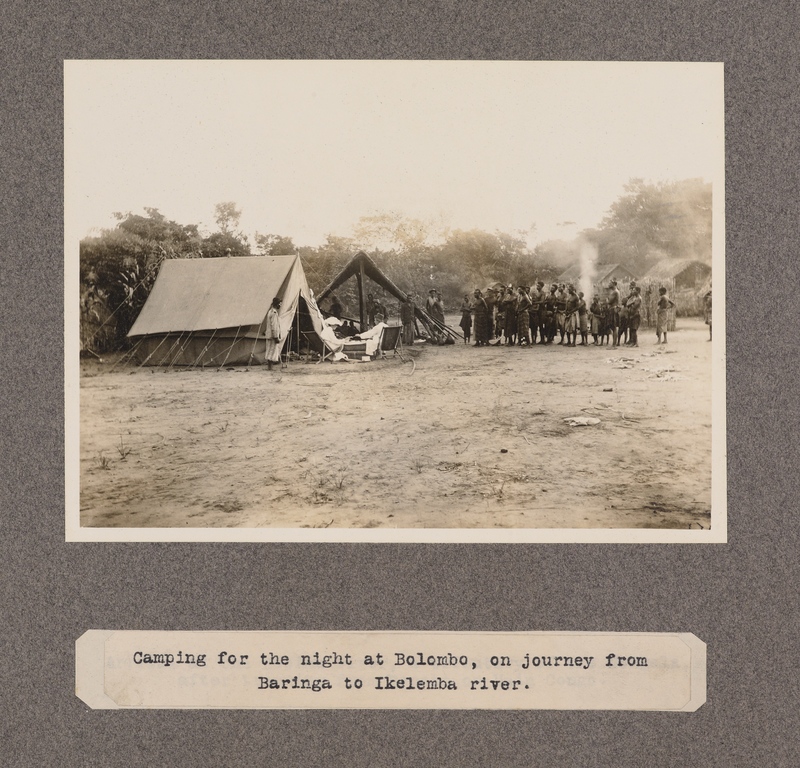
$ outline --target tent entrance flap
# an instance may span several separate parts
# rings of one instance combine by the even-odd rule
[[[309,351],[321,355],[327,346],[317,332],[312,317],[312,312],[305,298],[300,296],[292,327],[288,329],[288,337],[284,348],[285,352],[291,351],[301,355]]]

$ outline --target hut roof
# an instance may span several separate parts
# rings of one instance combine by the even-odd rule
[[[631,278],[635,277],[629,269],[618,263],[612,264],[602,264],[596,265],[595,270],[594,282],[598,284],[606,282],[611,276],[624,276],[619,273],[624,273]],[[556,278],[556,282],[570,282],[579,280],[581,276],[582,272],[580,263],[576,262],[567,269]]]
[[[711,266],[706,262],[698,260],[688,259],[665,259],[656,263],[646,274],[644,278],[659,279],[673,279],[677,277],[688,269],[694,267],[711,272]]]
[[[563,272],[556,277],[556,282],[564,282],[576,280],[580,277],[581,271],[579,263],[575,263],[571,265]]]
[[[596,268],[597,272],[594,280],[598,283],[604,283],[605,281],[613,276],[622,277],[624,272],[630,279],[635,277],[633,273],[626,267],[620,264],[616,263],[615,264],[599,265]]]

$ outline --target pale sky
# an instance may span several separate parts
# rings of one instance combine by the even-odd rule
[[[243,212],[241,226],[250,235],[259,232],[291,236],[297,245],[318,245],[327,234],[349,235],[359,217],[386,211],[445,221],[452,229],[536,230],[528,244],[551,238],[571,238],[581,229],[596,225],[632,176],[663,182],[700,176],[722,190],[724,168],[722,64],[638,63],[322,61],[70,61],[65,64],[65,193],[68,236],[79,238],[115,223],[111,213],[154,207],[181,224],[196,223],[212,231],[214,204],[233,200]]]

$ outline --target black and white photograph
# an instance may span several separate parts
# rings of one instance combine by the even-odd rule
[[[65,62],[65,310],[67,539],[71,540],[597,542],[717,542],[726,541],[724,257],[724,101],[722,64],[637,62],[72,60]]]

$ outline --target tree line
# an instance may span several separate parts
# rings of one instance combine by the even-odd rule
[[[694,258],[711,262],[711,185],[699,179],[653,183],[633,178],[596,228],[585,229],[569,240],[549,240],[530,246],[536,231],[513,232],[449,229],[439,223],[386,212],[360,218],[349,236],[329,234],[320,246],[295,246],[291,236],[256,232],[252,241],[240,228],[241,211],[233,201],[215,205],[216,230],[203,236],[197,224],[183,224],[170,220],[156,208],[145,208],[143,213],[116,213],[117,225],[80,241],[82,336],[84,346],[99,352],[120,346],[149,294],[163,259],[299,254],[313,291],[320,292],[359,249],[366,251],[396,285],[423,298],[431,287],[442,293],[446,306],[456,306],[465,292],[497,283],[530,284],[535,278],[550,281],[577,259],[586,242],[595,247],[600,264],[620,263],[639,276],[662,258]],[[340,298],[345,302],[355,301],[354,288],[343,287]]]

